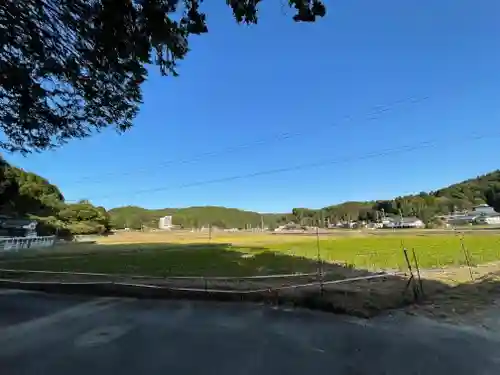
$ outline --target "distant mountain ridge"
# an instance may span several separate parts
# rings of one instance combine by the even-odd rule
[[[135,206],[126,206],[111,209],[108,211],[111,217],[112,226],[116,228],[141,228],[141,224],[150,227],[158,227],[158,221],[160,217],[172,215],[173,219],[173,224],[191,228],[211,225],[223,228],[235,228],[260,227],[263,222],[265,226],[273,225],[282,218],[283,214],[261,214],[256,212],[217,206],[197,206],[182,208],[147,209]]]
[[[435,191],[397,197],[390,200],[382,200],[351,202],[328,206],[321,209],[295,208],[290,213],[262,214],[255,212],[217,206],[210,206],[179,208],[149,209],[135,206],[120,207],[109,210],[112,226],[119,228],[140,228],[142,224],[151,227],[157,227],[159,218],[168,215],[172,215],[174,224],[186,227],[197,227],[206,226],[210,224],[221,227],[233,228],[259,227],[262,219],[265,226],[273,227],[294,220],[313,225],[331,223],[346,220],[358,220],[375,221],[380,219],[380,215],[390,215],[417,216],[425,222],[430,222],[435,215],[444,214],[458,210],[469,209],[478,204],[488,204],[500,212],[500,169],[490,173],[466,180]]]

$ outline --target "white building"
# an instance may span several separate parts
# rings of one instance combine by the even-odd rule
[[[500,214],[495,211],[493,207],[491,207],[486,204],[482,204],[473,208],[473,213],[478,215],[474,221],[478,224],[497,225],[500,224]]]
[[[395,224],[396,228],[421,228],[425,227],[425,225],[421,219],[414,217],[402,217],[404,218],[396,219]]]
[[[383,218],[381,223],[382,223],[383,228],[394,228],[394,220],[390,217],[385,217],[387,218]]]
[[[173,227],[172,220],[172,216],[164,216],[159,219],[159,229],[168,230],[169,230]]]
[[[493,207],[489,206],[486,204],[482,204],[472,208],[472,211],[466,212],[455,213],[448,215],[444,215],[442,218],[446,220],[448,224],[455,225],[476,224],[489,225],[496,224],[500,224],[500,214],[495,211]]]
[[[386,218],[382,220],[382,224],[384,228],[421,228],[425,227],[425,225],[422,220],[416,217],[405,217],[401,218],[399,217],[395,217],[393,218]]]
[[[303,231],[303,227],[300,225],[293,222],[289,222],[289,223],[280,226],[274,230],[275,232],[290,231]]]
[[[0,236],[15,237],[36,237],[37,235],[36,229],[38,225],[37,221],[29,219],[15,219],[2,216],[0,219]]]
[[[448,224],[453,225],[463,225],[472,224],[475,222],[478,215],[458,214],[454,215],[446,215],[442,217]]]
[[[473,207],[472,212],[473,215],[498,215],[498,214],[494,209],[494,208],[486,204],[483,204]]]
[[[425,223],[420,219],[416,217],[409,217],[407,218],[403,218],[403,220],[399,222],[399,225],[403,228],[423,228],[425,227]]]
[[[480,216],[475,219],[475,222],[478,224],[495,225],[499,225],[500,223],[500,215],[496,214],[498,215],[484,216]]]

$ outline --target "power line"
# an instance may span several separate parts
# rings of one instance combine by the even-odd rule
[[[184,159],[172,159],[154,164],[155,169],[175,164],[180,165],[192,163],[203,160],[209,157],[213,157],[233,153],[254,146],[260,146],[290,139],[295,137],[307,135],[317,135],[317,133],[306,131],[299,131],[297,132],[282,132],[269,137],[263,138],[250,142],[244,143],[219,150],[203,152]],[[368,121],[379,119],[375,116],[381,115],[392,110],[396,107],[406,103],[414,105],[426,100],[430,97],[426,96],[425,97],[417,98],[412,97],[398,100],[387,105],[383,106],[377,106],[368,113],[363,116]],[[102,177],[127,176],[151,172],[150,168],[142,168],[134,171],[120,172],[113,172],[102,174],[99,176],[87,176],[74,181],[72,183],[97,182],[102,181]],[[335,123],[324,126],[324,128],[336,128],[348,121],[355,119],[357,117],[351,114],[344,117]]]
[[[138,190],[122,194],[134,194],[134,195],[164,191],[177,190],[187,188],[234,181],[236,180],[245,179],[288,172],[313,168],[329,165],[346,163],[377,158],[390,155],[407,153],[421,149],[438,146],[440,142],[448,142],[452,141],[457,143],[466,141],[469,142],[478,141],[487,138],[499,137],[500,134],[489,134],[485,135],[475,135],[454,139],[446,138],[435,140],[424,141],[409,145],[372,152],[359,156],[351,156],[342,158],[325,160],[286,167],[255,172],[247,174],[236,175],[222,178],[200,181],[172,186],[173,185],[154,188]],[[118,195],[116,193],[93,197],[98,198],[104,199]]]

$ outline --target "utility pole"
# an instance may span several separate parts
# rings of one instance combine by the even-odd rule
[[[264,220],[262,214],[261,216],[261,227],[262,233],[264,230]]]
[[[399,209],[400,219],[400,228],[404,228],[403,217],[402,211],[403,210]]]

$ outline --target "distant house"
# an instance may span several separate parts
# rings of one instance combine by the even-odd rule
[[[36,230],[38,223],[36,220],[26,219],[16,219],[3,216],[0,219],[0,237],[32,237],[37,236]]]
[[[485,215],[489,216],[490,215],[497,216],[498,214],[494,209],[494,208],[486,204],[482,204],[472,208],[472,214],[481,215]]]
[[[443,216],[443,218],[446,222],[447,224],[454,225],[463,225],[472,224],[476,221],[477,215],[462,214],[457,214],[459,215],[453,215]]]
[[[302,226],[293,222],[290,222],[286,224],[281,226],[280,226],[274,230],[275,232],[290,231],[303,231],[304,229]]]
[[[474,207],[472,213],[479,215],[475,219],[475,224],[482,224],[493,225],[500,224],[500,214],[495,211],[493,207],[491,207],[486,204],[484,204]]]
[[[475,223],[482,225],[496,225],[500,224],[500,215],[496,215],[480,216],[475,218]]]
[[[403,217],[395,221],[395,224],[396,228],[421,228],[425,227],[425,225],[422,220],[416,217]]]
[[[382,224],[384,228],[422,228],[426,226],[423,221],[416,217],[395,217],[393,218],[389,217],[382,220]]]
[[[350,220],[348,221],[342,222],[342,227],[345,228],[352,229],[356,227],[357,226],[357,222],[355,221]]]
[[[394,228],[395,226],[395,220],[391,217],[387,217],[382,220],[382,227],[385,228]]]
[[[453,225],[463,225],[472,224],[491,225],[500,224],[500,214],[495,211],[493,207],[489,206],[486,204],[482,204],[477,206],[473,207],[471,211],[460,212],[442,216],[442,217],[448,224]]]

